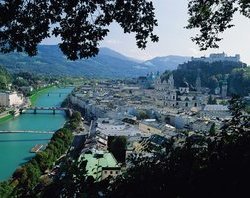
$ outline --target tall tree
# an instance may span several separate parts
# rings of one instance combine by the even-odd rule
[[[127,140],[125,136],[118,136],[116,137],[112,136],[114,137],[109,137],[109,142],[108,149],[114,156],[117,160],[119,162],[125,163],[123,162],[125,162],[126,148],[127,144]]]

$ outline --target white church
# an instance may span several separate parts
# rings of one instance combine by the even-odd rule
[[[155,96],[156,100],[161,101],[161,102],[164,106],[176,108],[201,110],[203,106],[207,104],[207,100],[208,94],[204,93],[202,93],[201,80],[198,74],[198,76],[197,76],[195,88],[184,80],[178,88],[175,87],[174,79],[172,74],[171,73],[168,80],[161,81],[160,77],[156,79],[154,86],[155,90]]]

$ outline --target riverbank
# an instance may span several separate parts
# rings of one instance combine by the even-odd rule
[[[6,115],[0,118],[0,124],[13,118],[14,118],[14,116],[9,114],[7,115]]]
[[[56,87],[55,85],[51,85],[51,86],[41,88],[37,90],[34,90],[33,93],[30,93],[33,95],[29,96],[29,97],[31,104],[31,106],[34,106],[36,102],[36,101],[38,98],[40,96],[46,92],[54,88],[56,88]]]
[[[30,99],[31,106],[34,106],[36,101],[39,97],[40,96],[46,92],[54,88],[56,88],[56,86],[55,85],[51,85],[51,86],[46,87],[38,89],[39,90],[34,90],[31,96],[29,96],[29,101]],[[6,111],[6,115],[0,117],[0,124],[11,119],[15,117],[15,116],[10,114],[7,112]]]
[[[3,162],[0,166],[0,181],[6,180],[12,175],[16,168],[25,163],[32,157],[34,157],[35,153],[30,153],[30,149],[37,144],[42,144],[46,145],[50,140],[53,134],[21,133],[1,133],[0,136],[0,157]],[[31,113],[28,111],[21,115],[3,122],[0,125],[0,129],[3,131],[55,131],[61,128],[65,123],[68,120],[65,113],[62,111],[56,111],[56,114],[54,114],[50,111],[41,111],[36,114]],[[37,99],[35,104],[40,107],[60,107],[61,102],[66,98],[66,93],[70,93],[72,90],[72,88],[53,88],[53,89],[43,93]],[[65,93],[60,96],[57,93]],[[48,97],[48,92],[50,93]]]
[[[39,184],[43,184],[50,179],[48,174],[54,166],[57,160],[61,158],[67,152],[71,145],[73,141],[73,132],[77,129],[71,126],[72,122],[77,122],[76,125],[80,124],[81,120],[81,117],[79,113],[74,113],[68,122],[65,123],[63,127],[55,132],[51,139],[54,140],[49,142],[45,150],[40,152],[33,157],[27,162],[22,165],[23,166],[18,167],[10,179],[0,182],[0,186],[1,190],[0,193],[0,197],[20,196],[24,197],[27,195],[32,195],[31,197],[38,194],[34,190],[36,186],[39,186]]]

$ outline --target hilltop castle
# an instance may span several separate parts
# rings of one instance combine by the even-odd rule
[[[240,56],[241,55],[237,54],[234,56],[227,56],[224,52],[222,53],[214,53],[209,55],[209,57],[205,57],[205,56],[199,58],[195,58],[193,57],[192,56],[191,61],[200,61],[212,63],[213,62],[223,61],[240,62]]]

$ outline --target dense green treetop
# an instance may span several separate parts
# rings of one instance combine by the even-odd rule
[[[229,76],[229,91],[232,93],[237,94],[243,96],[245,96],[249,94],[250,92],[250,67],[245,67],[247,68],[235,68]]]
[[[201,34],[198,34],[194,37],[192,39],[195,43],[199,45],[201,50],[205,50],[208,48],[218,48],[218,42],[223,39],[219,37],[221,32],[222,33],[226,30],[234,26],[232,23],[233,17],[235,13],[239,12],[246,17],[250,19],[250,4],[249,0],[189,0],[188,11],[190,17],[188,21],[189,23],[187,28],[191,29],[192,28],[198,28]]]
[[[216,87],[220,87],[225,82],[227,82],[229,87],[229,92],[242,95],[248,95],[248,89],[241,89],[247,87],[248,87],[248,83],[247,78],[249,69],[245,64],[240,62],[222,61],[215,62],[211,63],[202,61],[189,61],[189,62],[179,65],[178,69],[172,72],[175,80],[175,87],[179,87],[185,78],[188,83],[195,87],[197,77],[200,76],[201,80],[201,87],[207,87],[211,89],[212,93]],[[162,80],[167,80],[171,72],[167,71],[161,76]],[[239,89],[239,86],[236,86],[237,82],[234,80],[238,75],[238,80],[240,80],[238,83],[242,83],[243,87]]]
[[[8,84],[12,83],[11,82],[11,76],[8,72],[4,67],[0,66],[0,90],[6,90],[8,86]]]
[[[73,60],[80,58],[87,58],[98,54],[98,44],[102,41],[109,31],[108,26],[113,22],[117,22],[123,29],[125,33],[135,33],[136,40],[138,48],[145,49],[148,39],[154,42],[158,41],[158,37],[153,33],[154,27],[158,24],[155,18],[153,2],[145,0],[133,0],[129,1],[117,0],[77,0],[71,1],[63,0],[33,0],[27,1],[23,0],[19,1],[6,0],[0,2],[0,51],[5,53],[13,51],[25,52],[31,55],[37,55],[37,46],[42,40],[51,36],[60,36],[62,41],[59,45],[64,54],[70,59]]]
[[[135,33],[136,40],[138,48],[145,49],[148,39],[154,42],[158,42],[158,38],[153,32],[155,26],[157,26],[157,21],[155,17],[153,2],[149,0],[76,0],[71,1],[63,0],[32,0],[28,1],[22,0],[1,0],[0,5],[0,51],[5,53],[14,51],[23,52],[33,55],[37,55],[37,46],[43,39],[53,36],[59,36],[62,40],[59,45],[65,55],[72,60],[91,57],[97,54],[100,41],[102,41],[109,31],[108,27],[113,22],[117,22],[123,29],[125,33]],[[212,47],[218,47],[217,41],[221,41],[218,34],[233,26],[231,23],[234,14],[238,11],[248,18],[250,17],[250,4],[248,0],[189,0],[188,11],[190,18],[189,17],[187,28],[199,28],[200,34],[191,39],[198,44],[202,50]]]
[[[124,136],[120,136],[114,137],[116,136],[110,136],[108,140],[108,149],[114,156],[117,161],[123,163],[125,162],[125,157],[127,142],[127,138]]]

